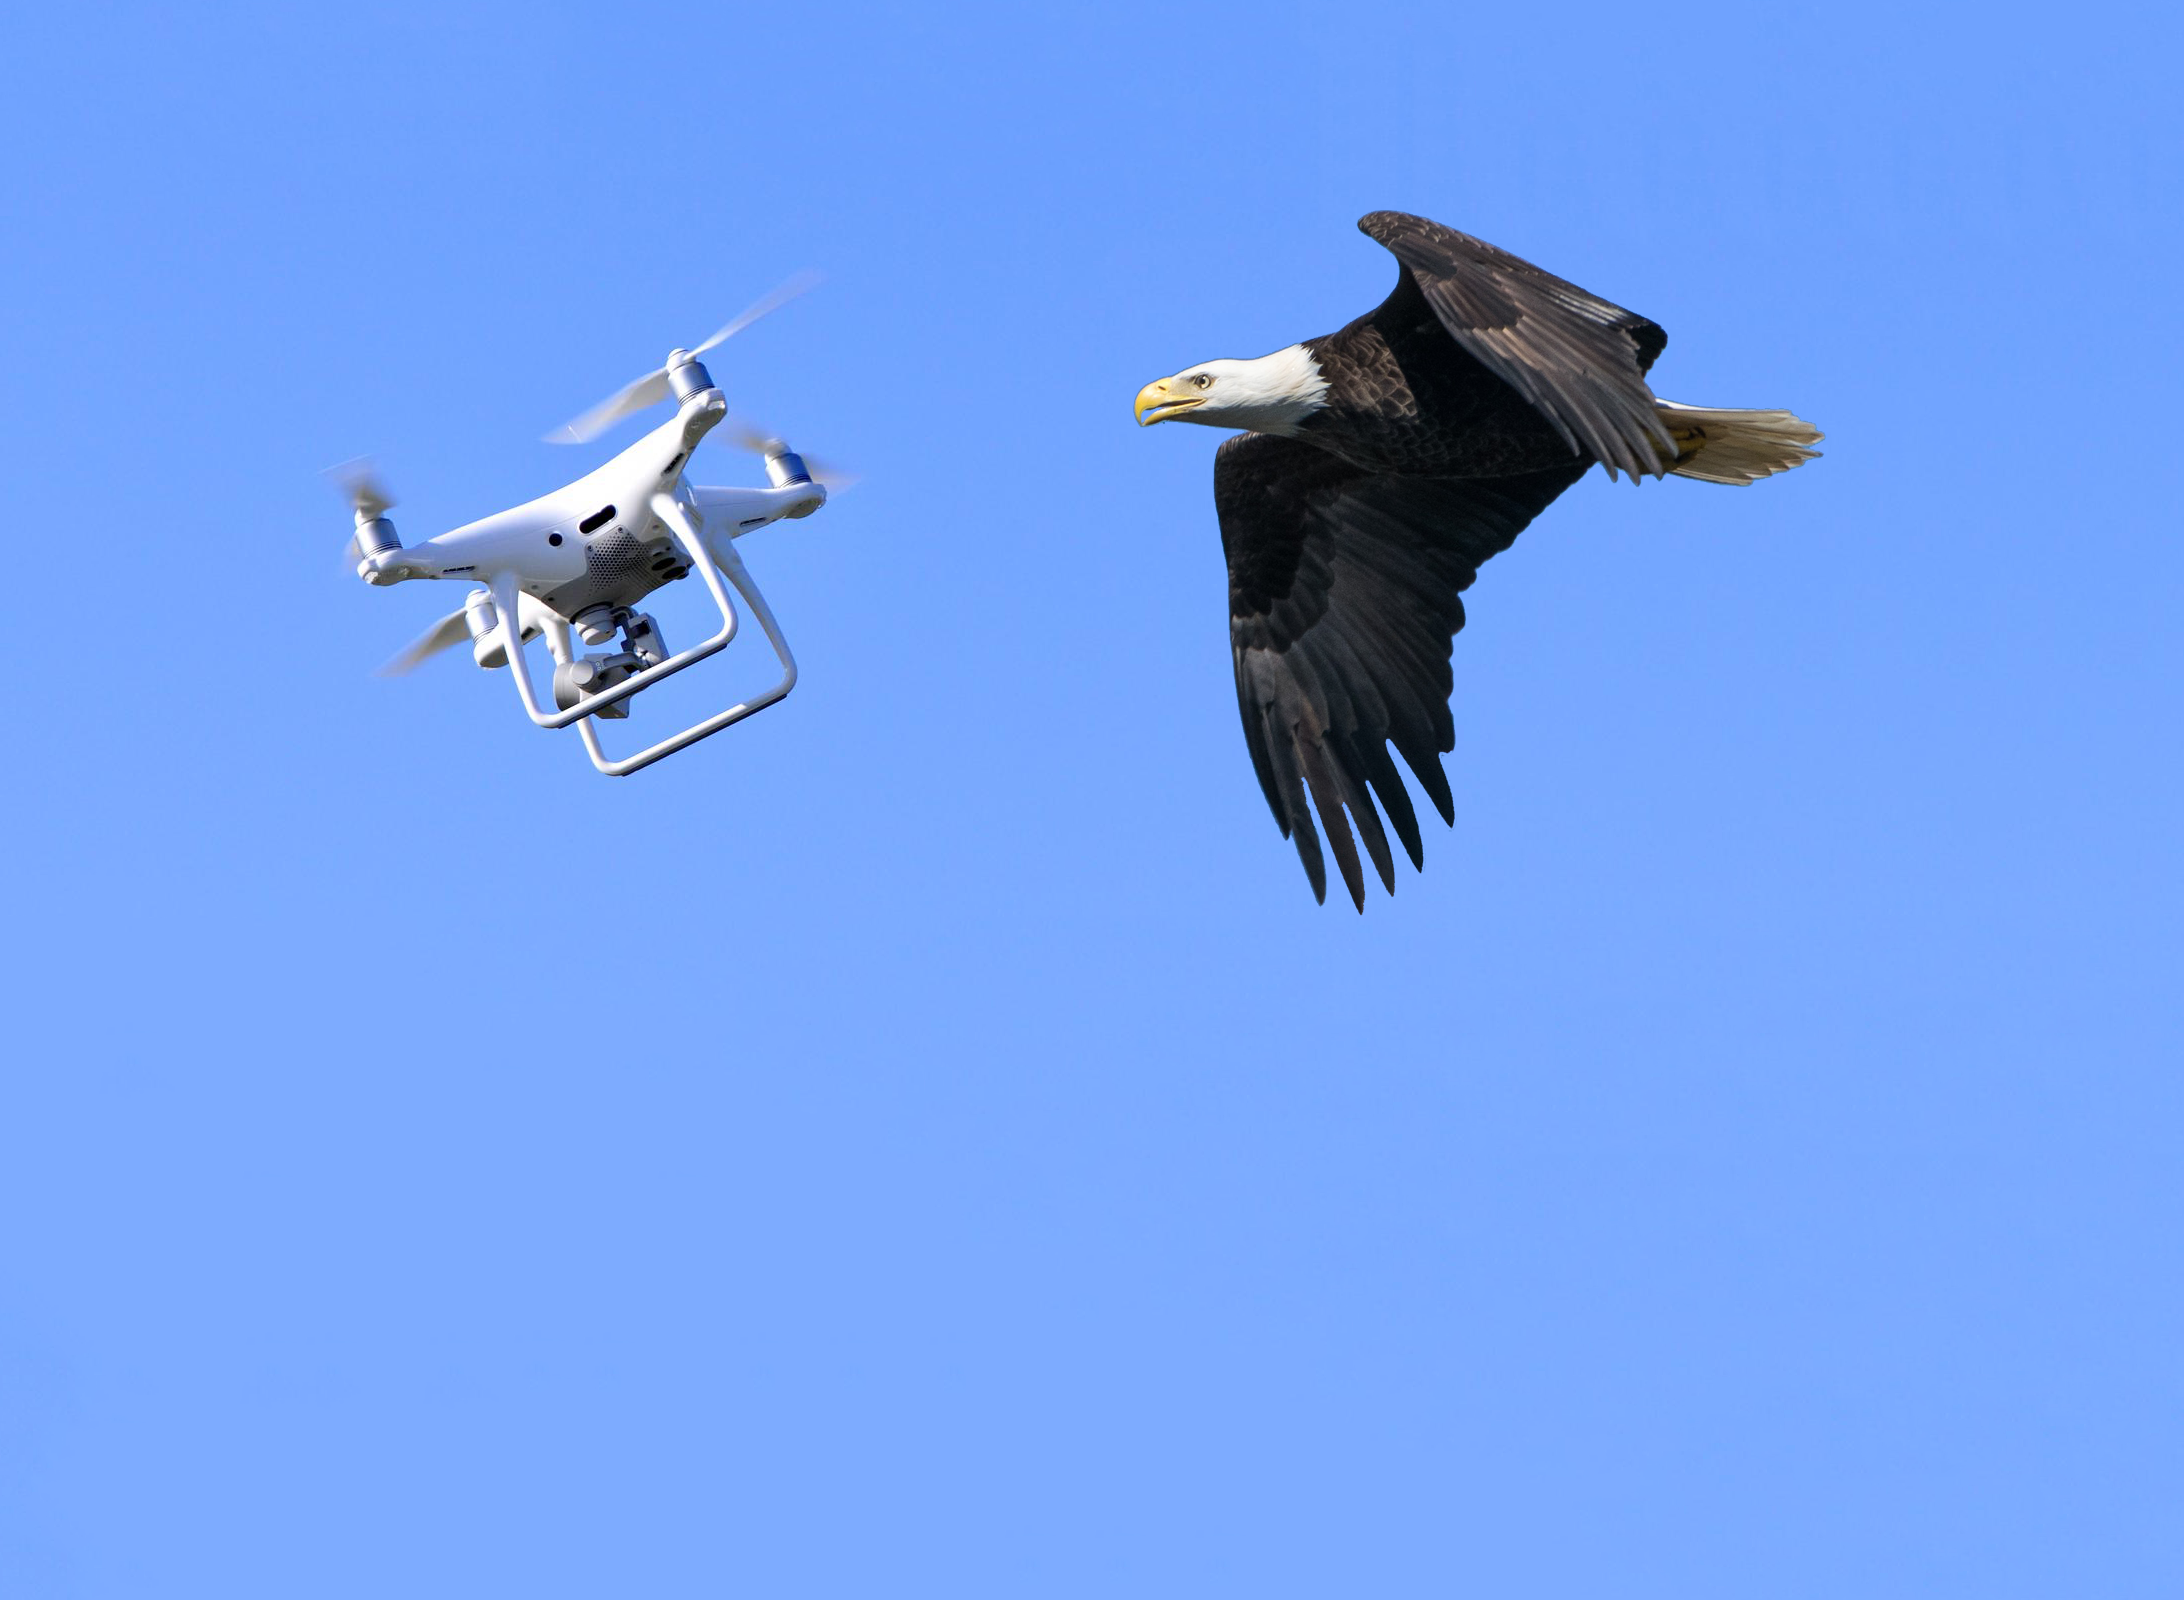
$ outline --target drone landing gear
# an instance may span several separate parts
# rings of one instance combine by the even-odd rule
[[[649,504],[679,542],[722,613],[722,628],[701,644],[663,659],[658,633],[647,618],[627,629],[629,648],[617,656],[579,661],[568,623],[555,616],[546,625],[547,644],[556,664],[556,709],[548,711],[540,704],[514,622],[519,615],[516,577],[504,572],[490,583],[518,693],[530,719],[541,728],[562,728],[575,722],[596,770],[613,777],[631,774],[784,699],[798,680],[794,659],[767,604],[728,538],[716,559],[687,510],[670,496],[660,493]],[[781,666],[782,678],[771,688],[624,759],[609,759],[601,746],[594,720],[604,716],[626,716],[626,703],[633,694],[723,650],[738,632],[738,615],[723,582],[740,594],[759,622]],[[560,705],[564,695],[574,695],[573,703]]]

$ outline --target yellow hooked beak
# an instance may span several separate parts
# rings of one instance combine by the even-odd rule
[[[1171,389],[1172,379],[1163,379],[1147,385],[1137,393],[1135,404],[1135,414],[1139,425],[1144,426],[1170,419],[1203,404],[1204,398],[1198,395],[1179,395]]]

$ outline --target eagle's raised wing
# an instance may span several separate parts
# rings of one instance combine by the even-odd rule
[[[1422,866],[1422,842],[1413,808],[1387,747],[1392,741],[1448,823],[1454,804],[1438,755],[1453,748],[1451,644],[1465,617],[1460,595],[1485,560],[1509,546],[1526,525],[1588,467],[1583,461],[1514,477],[1473,480],[1416,479],[1369,474],[1310,444],[1249,432],[1226,441],[1215,455],[1215,496],[1229,572],[1232,640],[1240,713],[1259,783],[1285,837],[1292,837],[1317,897],[1325,901],[1326,871],[1306,795],[1317,805],[1345,883],[1360,911],[1364,893],[1360,857],[1341,812],[1347,808],[1385,886],[1393,892],[1393,862],[1372,793],[1416,866]]]
[[[1516,390],[1554,425],[1574,450],[1584,449],[1614,473],[1659,474],[1677,454],[1643,376],[1665,345],[1666,335],[1656,324],[1599,298],[1505,251],[1424,218],[1383,210],[1360,218],[1359,229],[1391,251],[1412,277],[1445,329],[1458,344]]]

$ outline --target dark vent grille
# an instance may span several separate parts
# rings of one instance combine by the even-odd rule
[[[626,533],[618,532],[593,546],[585,552],[588,575],[594,578],[611,582],[622,578],[644,566],[647,560],[637,541]]]

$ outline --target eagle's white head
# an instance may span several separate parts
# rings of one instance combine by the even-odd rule
[[[1294,434],[1305,419],[1325,406],[1329,383],[1310,351],[1300,344],[1251,360],[1219,359],[1203,363],[1145,386],[1136,396],[1135,409],[1139,425],[1175,420],[1282,435]]]

